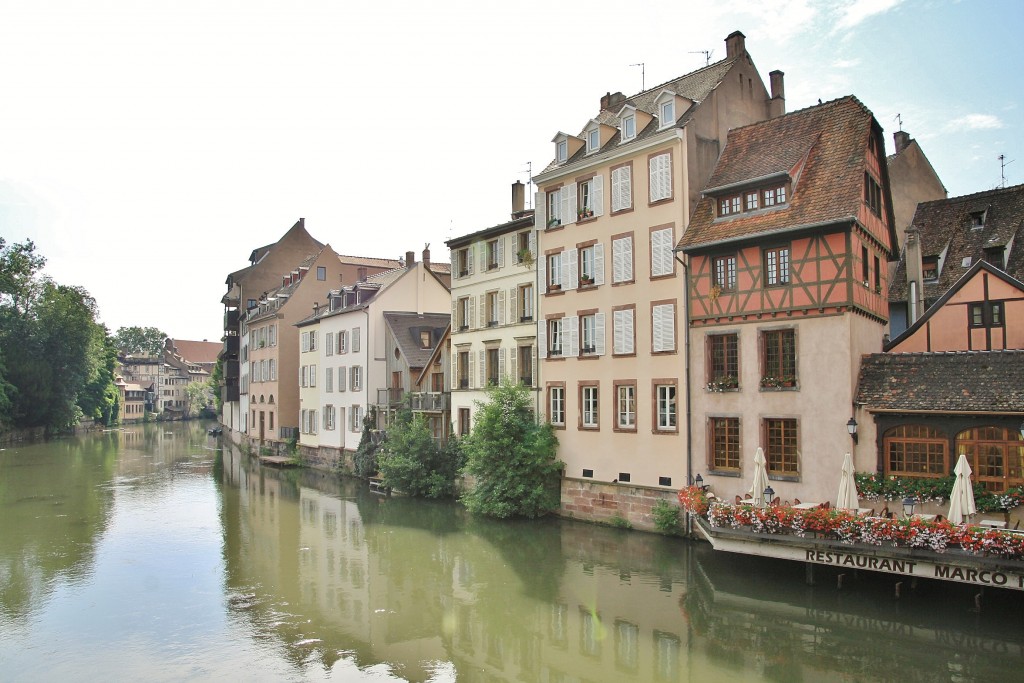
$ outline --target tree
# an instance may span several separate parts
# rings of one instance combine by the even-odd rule
[[[132,326],[119,328],[114,338],[116,346],[122,353],[151,356],[157,356],[163,351],[167,334],[155,327],[147,327]]]
[[[210,385],[213,395],[216,408],[216,412],[219,416],[222,412],[223,404],[223,398],[221,389],[224,378],[224,362],[222,358],[218,358],[210,377]]]
[[[9,308],[12,312],[24,314],[30,304],[35,298],[38,282],[36,276],[46,262],[45,258],[35,253],[35,245],[30,239],[22,243],[7,244],[0,236],[0,308]]]
[[[185,416],[186,418],[198,415],[210,402],[210,380],[204,381],[191,381],[185,388],[186,401],[185,410]]]
[[[105,326],[97,324],[93,328],[93,338],[90,352],[97,360],[94,374],[85,385],[79,395],[78,404],[84,416],[93,418],[97,422],[108,426],[115,423],[119,416],[119,395],[114,379],[117,361],[117,349]]]
[[[458,455],[458,450],[441,448],[434,440],[430,427],[422,414],[414,414],[406,407],[398,412],[377,455],[379,472],[386,486],[412,496],[432,498],[452,497],[455,492],[455,483],[461,464]]]
[[[363,418],[361,438],[354,457],[354,466],[356,475],[363,478],[368,478],[377,474],[378,470],[377,456],[378,444],[374,442],[373,434],[376,424],[376,409],[371,406]]]
[[[462,442],[466,458],[465,473],[475,478],[474,486],[461,497],[470,512],[502,518],[514,516],[537,517],[556,509],[559,503],[559,476],[565,464],[555,459],[557,439],[550,423],[537,424],[528,392],[522,385],[505,382],[489,391],[488,401],[479,403],[477,417],[471,433]]]

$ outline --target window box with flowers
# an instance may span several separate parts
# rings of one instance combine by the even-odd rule
[[[549,228],[561,226],[561,222],[559,218],[549,218],[546,227]]]
[[[796,387],[796,378],[792,376],[784,376],[780,377],[768,375],[761,378],[760,385],[763,388],[771,389],[792,388]]]
[[[594,210],[587,208],[577,210],[577,217],[579,221],[584,219],[591,218],[595,215],[593,211]]]
[[[733,375],[722,375],[714,378],[706,384],[706,389],[710,392],[720,392],[737,390],[739,387],[738,378]]]
[[[594,281],[593,277],[584,275],[579,278],[579,284],[582,288],[582,286],[590,286],[594,285]]]

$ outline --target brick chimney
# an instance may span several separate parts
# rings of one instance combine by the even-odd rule
[[[600,108],[602,111],[607,110],[616,110],[625,102],[626,98],[622,92],[611,93],[607,91],[606,95],[601,97]]]
[[[732,58],[741,56],[745,54],[745,35],[741,32],[737,30],[730,34],[726,39],[727,58]]]
[[[405,267],[410,270],[415,264],[415,253],[412,251],[407,251],[405,258]]]
[[[908,310],[908,326],[913,325],[924,313],[923,262],[919,231],[912,223],[906,230],[905,249],[906,271],[908,290],[907,294]]]
[[[774,70],[769,73],[770,83],[771,99],[769,103],[769,118],[775,118],[786,114],[784,87],[784,73],[780,70]]]
[[[367,278],[367,269],[364,265],[357,268],[357,282],[365,282]]]
[[[909,145],[912,140],[911,136],[906,132],[901,130],[894,133],[895,153],[898,154],[904,150]]]
[[[422,252],[422,261],[423,265],[426,270],[430,270],[430,266],[431,262],[430,259],[430,255],[429,244],[426,244]]]
[[[512,217],[515,218],[522,214],[525,208],[525,185],[518,180],[512,184]]]

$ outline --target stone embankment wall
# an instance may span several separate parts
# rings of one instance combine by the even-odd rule
[[[623,527],[627,521],[634,530],[657,531],[651,511],[659,499],[678,506],[676,491],[615,484],[568,478],[561,481],[561,505],[560,514],[565,517]]]

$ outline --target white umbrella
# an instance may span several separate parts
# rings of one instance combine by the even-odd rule
[[[758,447],[754,457],[754,479],[749,493],[753,500],[753,504],[759,507],[764,505],[764,490],[768,487],[769,483],[766,467],[766,462],[763,449]]]
[[[971,478],[972,471],[965,454],[960,454],[954,473],[956,477],[950,497],[951,503],[948,515],[948,519],[955,524],[961,524],[971,515],[976,513],[976,509]]]
[[[845,509],[851,509],[855,510],[859,509],[859,500],[854,476],[855,472],[850,453],[846,453],[843,461],[841,479],[837,497],[836,508]]]

